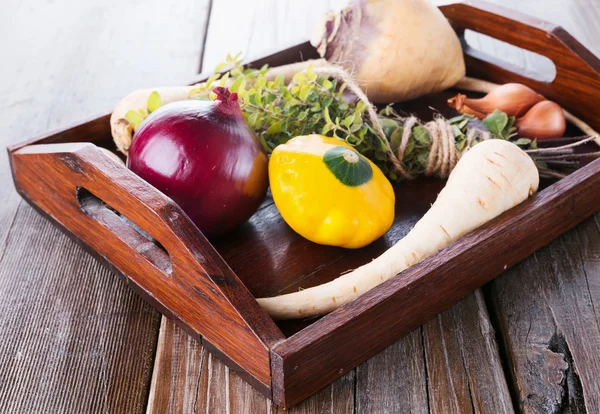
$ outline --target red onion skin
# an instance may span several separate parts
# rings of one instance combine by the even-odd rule
[[[237,96],[233,94],[235,99],[214,102],[193,100],[172,103],[158,109],[147,118],[136,133],[129,150],[127,165],[130,169],[176,202],[207,237],[219,236],[232,230],[246,221],[257,209],[265,196],[268,184],[267,171],[268,160],[254,134],[245,123],[237,101]]]

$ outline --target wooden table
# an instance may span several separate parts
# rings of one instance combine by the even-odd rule
[[[0,413],[110,412],[259,413],[279,410],[190,338],[146,304],[119,279],[104,268],[19,199],[12,185],[6,156],[0,162]],[[404,338],[295,408],[291,412],[421,413],[600,412],[600,318],[595,309],[600,306],[600,215],[594,216],[502,276]],[[91,117],[113,107],[124,94],[137,87],[176,84],[192,76],[201,67],[209,70],[228,52],[242,51],[251,56],[305,39],[316,16],[344,0],[259,0],[246,2],[230,0],[127,1],[107,0],[73,1],[4,0],[0,6],[0,51],[0,144],[5,145]],[[600,56],[600,4],[595,0],[495,0],[563,26],[595,53]],[[473,40],[486,50],[506,57],[523,66],[535,69],[540,60],[483,40]]]

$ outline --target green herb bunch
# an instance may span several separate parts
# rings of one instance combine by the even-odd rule
[[[241,109],[248,124],[254,130],[268,155],[277,146],[296,136],[316,133],[341,139],[354,146],[356,150],[374,162],[392,182],[403,179],[391,159],[390,150],[396,152],[400,144],[405,120],[389,106],[379,111],[378,116],[386,137],[380,136],[371,124],[365,103],[344,100],[345,84],[325,76],[317,76],[309,66],[306,71],[295,74],[290,85],[286,85],[282,75],[270,80],[267,65],[259,69],[242,67],[239,56],[228,56],[225,62],[216,67],[216,73],[191,91],[189,97],[195,99],[214,98],[211,90],[218,86],[223,86],[238,94]],[[423,124],[418,123],[413,126],[403,159],[403,168],[414,177],[426,171],[432,142],[428,132]],[[514,119],[501,112],[496,111],[485,120],[480,128],[486,128],[497,138],[508,139],[514,136]],[[458,151],[463,150],[467,141],[467,132],[474,118],[462,115],[449,120],[452,126]],[[160,106],[160,98],[152,93],[147,114]],[[145,116],[145,111],[141,110],[129,115],[139,123]],[[518,140],[517,145],[532,146],[531,140]]]

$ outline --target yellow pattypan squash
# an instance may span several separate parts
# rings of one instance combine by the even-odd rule
[[[316,243],[351,248],[363,247],[382,236],[391,226],[394,218],[395,195],[391,184],[378,167],[355,150],[343,140],[318,135],[298,136],[276,147],[269,162],[269,179],[274,201],[282,216],[291,228],[304,237]]]

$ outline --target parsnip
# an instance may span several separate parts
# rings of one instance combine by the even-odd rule
[[[175,87],[162,87],[146,89],[140,89],[131,93],[121,100],[115,108],[110,118],[111,132],[115,143],[118,149],[126,155],[134,133],[134,126],[124,117],[129,110],[135,110],[146,109],[149,96],[154,91],[158,92],[161,98],[163,104],[188,99],[188,93],[196,86],[177,86]]]
[[[375,260],[328,283],[297,292],[276,297],[257,299],[261,306],[275,319],[288,319],[309,317],[325,314],[354,299],[420,261],[525,200],[538,189],[539,179],[536,167],[531,158],[517,146],[504,140],[488,140],[476,145],[463,156],[450,175],[447,183],[430,209],[407,235]]]

